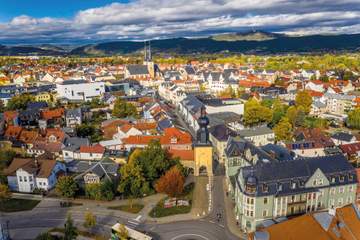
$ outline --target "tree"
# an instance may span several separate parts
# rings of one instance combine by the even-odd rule
[[[115,102],[113,112],[112,110],[112,115],[119,118],[135,117],[136,119],[138,116],[137,110],[136,108],[133,104],[125,102],[125,101],[120,98],[116,98],[118,99]]]
[[[93,214],[92,212],[88,211],[87,211],[84,216],[84,227],[89,229],[95,227],[96,223],[96,218]]]
[[[310,112],[312,103],[312,98],[308,91],[299,91],[296,96],[295,101],[296,108],[297,107],[303,107],[304,110],[307,115]]]
[[[11,194],[12,195],[7,185],[4,184],[0,184],[0,203],[1,203],[11,198]]]
[[[182,173],[178,168],[177,166],[174,166],[163,175],[156,183],[155,188],[158,193],[166,193],[169,197],[174,197],[178,196],[183,193],[184,187],[185,179]]]
[[[75,240],[77,238],[78,234],[77,228],[75,227],[72,219],[70,214],[68,214],[67,219],[64,225],[65,229],[64,230],[64,240]]]
[[[180,164],[178,159],[172,159],[167,152],[167,151],[162,148],[159,141],[151,141],[145,149],[134,151],[130,156],[127,164],[124,165],[120,170],[120,179],[118,187],[118,191],[121,193],[131,197],[141,197],[148,194],[153,192],[156,181],[168,170],[173,166]]]
[[[251,126],[265,123],[269,123],[272,119],[272,110],[260,104],[253,98],[248,101],[245,104],[244,119],[244,123]]]
[[[273,129],[274,132],[276,137],[276,140],[282,141],[284,140],[288,141],[292,139],[292,125],[287,117],[283,117],[280,121]]]
[[[125,225],[121,224],[120,224],[119,228],[116,234],[117,234],[117,235],[120,239],[121,240],[127,240],[129,238],[129,234],[127,229],[126,229]]]
[[[360,129],[360,107],[357,108],[349,112],[348,113],[347,124],[350,128],[359,129]]]
[[[286,105],[281,103],[280,99],[275,99],[272,106],[272,111],[273,113],[272,118],[271,125],[274,126],[280,121],[283,116],[285,116],[287,108],[287,106]]]
[[[35,239],[36,240],[53,240],[57,239],[50,234],[51,233],[46,232],[44,233],[42,233],[38,235]]]
[[[96,131],[94,126],[93,126],[89,124],[82,124],[78,126],[77,125],[76,130],[77,136],[80,137],[84,138],[87,137],[91,137],[95,132]]]
[[[90,198],[90,199],[99,200],[105,200],[109,201],[113,199],[114,197],[113,183],[109,180],[106,180],[106,181],[99,183],[86,184],[85,191],[86,196]]]
[[[325,73],[323,76],[322,74],[319,78],[319,80],[321,80],[323,82],[329,82],[329,78]]]
[[[74,179],[70,176],[63,176],[59,178],[55,189],[58,194],[64,197],[70,198],[74,197],[77,191],[78,191],[78,187]]]
[[[18,109],[25,110],[27,106],[27,105],[29,102],[33,102],[35,101],[35,97],[33,95],[27,94],[22,94],[13,97],[8,101],[7,108],[9,110],[20,110]]]

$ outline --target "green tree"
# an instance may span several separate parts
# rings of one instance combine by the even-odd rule
[[[244,117],[244,121],[245,125],[249,125],[251,126],[265,123],[269,123],[272,119],[272,113],[271,109],[268,108],[259,104],[259,102],[252,98],[253,99],[251,99],[245,103]]]
[[[94,134],[95,134],[96,129],[95,128],[95,127],[89,124],[85,123],[85,124],[78,125],[76,128],[76,132],[78,137],[87,138],[85,137],[90,137]]]
[[[352,128],[356,129],[360,129],[360,109],[359,107],[353,110],[348,112],[348,117],[346,122],[349,127]]]
[[[319,79],[320,80],[323,82],[329,82],[329,77],[325,74],[323,75],[321,75]]]
[[[299,91],[296,96],[295,101],[296,108],[301,106],[307,115],[310,112],[312,103],[312,98],[308,91]]]
[[[272,118],[271,125],[274,126],[280,121],[283,116],[285,116],[287,108],[287,105],[283,104],[282,104],[280,99],[275,99],[272,106],[273,113]]]
[[[112,115],[119,118],[135,117],[136,119],[138,116],[137,110],[136,108],[133,104],[125,102],[125,101],[120,98],[116,98],[118,99],[115,102],[113,112],[112,110]]]
[[[70,198],[74,197],[78,189],[77,183],[75,181],[71,176],[63,176],[59,178],[55,188],[56,192],[60,195],[64,197]]]
[[[13,97],[8,101],[7,108],[9,110],[25,110],[29,102],[33,102],[35,101],[35,97],[33,95],[27,94],[22,94]]]
[[[72,219],[70,214],[68,214],[67,219],[64,225],[65,229],[64,230],[64,240],[75,240],[77,238],[78,234],[77,228],[75,226]]]
[[[95,227],[96,225],[96,218],[92,212],[88,211],[87,211],[84,216],[84,227],[89,229]]]
[[[273,129],[274,132],[276,137],[276,140],[281,141],[288,141],[292,139],[292,125],[287,117],[283,117],[280,121]]]

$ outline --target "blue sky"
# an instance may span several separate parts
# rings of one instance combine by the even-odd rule
[[[99,0],[0,0],[0,43],[70,43],[91,42],[113,40],[139,40],[178,37],[196,37],[229,32],[240,32],[252,30],[259,30],[301,35],[320,34],[360,33],[360,0],[131,0],[121,1]]]
[[[113,2],[129,2],[125,0],[124,1],[102,0],[0,0],[0,19],[3,21],[11,20],[11,18],[21,15],[28,15],[34,17],[55,17],[66,18],[74,16],[79,10],[100,7]]]

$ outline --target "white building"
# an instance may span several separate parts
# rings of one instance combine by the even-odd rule
[[[60,84],[56,84],[56,89],[58,94],[57,97],[59,98],[63,98],[67,99],[71,101],[89,101],[94,98],[97,97],[101,97],[105,92],[105,84],[102,82],[89,82],[82,80],[68,80]]]
[[[8,184],[10,190],[14,191],[31,193],[36,189],[41,189],[47,191],[51,189],[56,185],[58,176],[65,173],[66,169],[64,164],[53,160],[38,160],[30,158],[22,159],[24,158],[15,158],[7,169],[4,171],[7,176]]]

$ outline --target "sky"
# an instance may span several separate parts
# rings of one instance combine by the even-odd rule
[[[360,0],[125,0],[121,1],[99,0],[0,0],[0,43],[67,43],[96,42],[110,40],[141,40],[180,37],[197,37],[230,32],[242,32],[257,30],[301,35],[320,34],[360,33]]]

